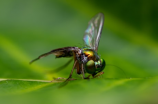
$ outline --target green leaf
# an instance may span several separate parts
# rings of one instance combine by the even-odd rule
[[[58,87],[62,84],[60,83],[52,82],[48,81],[22,80],[4,80],[0,82],[0,91],[1,89],[0,99],[1,103],[24,103],[36,103],[40,104],[45,103],[71,103],[69,104],[77,103],[75,104],[84,103],[93,103],[91,104],[100,103],[108,103],[112,104],[117,103],[119,104],[124,103],[142,103],[149,102],[153,103],[158,101],[155,99],[157,95],[158,79],[157,77],[154,78],[148,78],[144,79],[140,78],[122,79],[109,79],[99,78],[88,80],[77,80],[71,81],[66,85],[60,88]]]

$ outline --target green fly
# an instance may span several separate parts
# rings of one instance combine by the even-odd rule
[[[105,60],[99,57],[97,52],[100,39],[103,26],[104,20],[104,15],[101,13],[99,13],[93,17],[89,22],[88,24],[88,28],[86,29],[85,34],[83,39],[85,44],[85,47],[81,48],[77,47],[66,47],[55,49],[41,55],[35,59],[30,62],[31,63],[43,57],[47,56],[51,54],[53,54],[57,57],[55,58],[68,57],[73,57],[74,61],[74,64],[70,74],[67,80],[71,78],[73,73],[74,69],[76,70],[77,74],[82,74],[84,80],[90,77],[91,76],[94,78],[104,73],[102,72],[106,65]],[[89,73],[89,76],[87,77],[85,77],[85,73]]]

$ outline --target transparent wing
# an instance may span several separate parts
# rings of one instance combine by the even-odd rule
[[[88,24],[88,27],[85,32],[84,38],[83,38],[86,45],[87,46],[96,51],[98,50],[98,47],[101,34],[104,21],[104,15],[101,13],[98,14],[91,19]]]

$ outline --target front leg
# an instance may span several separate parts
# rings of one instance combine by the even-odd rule
[[[93,78],[95,78],[105,73],[103,72],[99,72],[99,73],[93,76],[92,74]]]
[[[88,76],[83,79],[89,79],[91,78],[89,77],[93,75],[88,75]]]
[[[91,76],[94,78],[95,78],[105,73],[103,72],[101,72],[95,75],[87,75],[89,76],[84,78],[85,79],[90,79]]]

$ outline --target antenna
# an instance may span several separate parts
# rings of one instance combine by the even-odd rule
[[[115,65],[109,64],[105,64],[109,66],[113,66],[121,70],[124,74],[126,78],[128,78],[124,70],[121,68]]]

